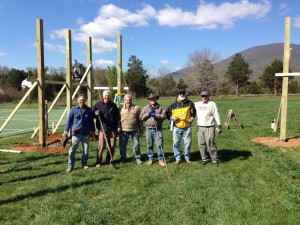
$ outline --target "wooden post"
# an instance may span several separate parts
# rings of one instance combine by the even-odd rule
[[[72,51],[71,34],[71,30],[67,29],[69,30],[66,30],[66,81],[67,85],[66,96],[66,101],[67,113],[69,113],[69,112],[72,107]]]
[[[89,73],[87,75],[87,97],[88,103],[87,101],[88,106],[92,107],[92,67],[89,71]],[[87,66],[92,64],[92,41],[91,37],[87,37]]]
[[[284,142],[286,142],[287,138],[286,137],[286,131],[287,111],[287,107],[288,87],[288,82],[289,78],[290,77],[287,76],[283,77],[282,89],[281,110],[281,119],[280,136],[280,140]],[[290,52],[290,33],[291,19],[290,17],[286,17],[285,22],[285,27],[284,46],[284,54],[283,69],[283,73],[287,73],[289,72]]]
[[[122,91],[122,36],[120,35],[118,35],[117,42],[117,48],[118,50],[117,61],[118,59],[117,66],[118,64],[117,69],[117,84],[118,90],[117,88],[117,93],[121,93]]]
[[[39,144],[45,146],[46,146],[46,141],[45,120],[45,105],[44,76],[44,50],[43,29],[43,20],[37,18],[36,22],[36,26],[37,30],[36,35],[37,43],[37,48],[38,78],[38,84],[39,82],[38,89],[38,94],[39,120]]]

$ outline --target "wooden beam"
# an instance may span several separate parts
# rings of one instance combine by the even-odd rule
[[[118,35],[117,42],[117,50],[118,48],[117,57],[117,88],[118,86],[117,91],[119,93],[121,93],[122,87],[122,36],[120,35]]]
[[[291,73],[275,73],[275,76],[282,76],[283,77],[288,76],[286,77],[293,76],[300,76],[300,72],[295,72]]]
[[[92,75],[92,68],[87,75],[87,105],[91,107],[92,107]],[[92,41],[91,37],[87,37],[87,65],[93,64],[92,63]]]

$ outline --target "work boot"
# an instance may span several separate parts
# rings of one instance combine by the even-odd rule
[[[89,168],[87,165],[82,167],[84,168],[82,169],[86,169],[85,170]]]
[[[180,160],[176,160],[175,163],[177,165],[178,165],[182,162]]]
[[[139,165],[144,163],[140,160],[142,159],[136,159],[136,163]]]
[[[218,161],[214,161],[216,162],[213,162],[213,166],[218,167],[219,166],[219,162]]]
[[[202,165],[206,165],[208,162],[208,160],[202,160]]]
[[[96,168],[100,168],[101,166],[101,164],[96,164]]]
[[[151,160],[148,160],[147,164],[150,165],[152,165],[154,161],[150,159]]]
[[[191,165],[192,161],[188,159],[186,161],[189,165],[190,163]]]
[[[65,171],[68,173],[72,172],[73,171],[73,167],[67,167],[69,168]]]
[[[166,165],[166,162],[164,161],[159,161],[159,165],[163,167],[167,166]]]

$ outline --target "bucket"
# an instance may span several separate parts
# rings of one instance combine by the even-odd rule
[[[271,129],[274,129],[275,128],[275,124],[273,120],[271,123]]]

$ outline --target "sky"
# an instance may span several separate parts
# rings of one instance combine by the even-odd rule
[[[126,71],[128,60],[133,54],[144,63],[143,64],[149,75],[155,76],[161,71],[174,72],[187,66],[189,55],[207,48],[220,55],[224,59],[249,48],[260,45],[284,42],[285,17],[291,17],[291,43],[300,44],[300,15],[299,0],[233,0],[229,1],[211,0],[93,0],[0,0],[0,66],[24,70],[30,67],[37,67],[36,30],[36,19],[42,19],[44,32],[44,60],[45,66],[57,68],[66,66],[65,43],[65,31],[70,28],[72,36],[72,58],[85,65],[87,60],[86,47],[87,36],[92,38],[92,51],[93,67],[117,66],[117,36],[122,34],[122,68]]]

